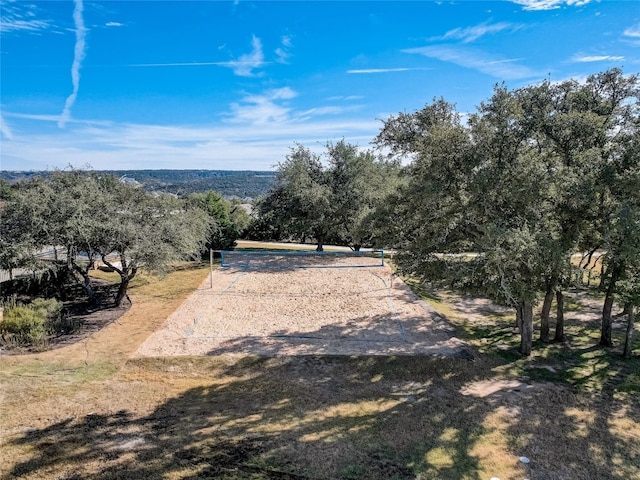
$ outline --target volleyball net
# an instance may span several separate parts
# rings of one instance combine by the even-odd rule
[[[250,250],[234,250],[232,251],[221,251],[221,267],[239,269],[253,269],[257,270],[266,269],[320,268],[346,268],[369,267],[384,267],[384,250],[360,251],[328,251],[324,252],[310,251]]]

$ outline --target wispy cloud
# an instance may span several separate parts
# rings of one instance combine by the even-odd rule
[[[67,97],[64,108],[60,116],[58,127],[63,128],[71,115],[71,109],[76,100],[79,89],[80,79],[80,69],[85,53],[85,42],[86,30],[83,18],[83,0],[75,0],[75,6],[73,16],[75,26],[76,40],[74,51],[74,57],[71,69],[71,73],[73,90],[71,94]]]
[[[532,78],[538,75],[533,71],[527,67],[516,64],[523,58],[506,59],[487,54],[480,50],[468,48],[449,46],[437,45],[435,46],[427,46],[402,50],[402,53],[417,54],[442,61],[452,63],[463,67],[473,69],[492,76],[502,79],[513,79]]]
[[[628,28],[624,30],[623,34],[626,36],[634,38],[640,38],[640,23],[637,24]]]
[[[278,115],[269,122],[253,122],[247,116],[242,123],[240,117],[230,118],[226,124],[196,126],[128,124],[109,122],[72,120],[67,129],[53,131],[47,128],[25,128],[20,130],[36,132],[31,134],[13,134],[13,141],[4,143],[1,151],[3,170],[42,169],[70,165],[85,166],[88,158],[94,169],[185,168],[269,170],[283,159],[295,142],[300,142],[318,153],[322,152],[327,141],[336,141],[344,138],[349,142],[366,146],[377,133],[381,123],[373,120],[323,118],[315,115],[306,120],[289,107],[286,114]],[[296,94],[288,89],[280,89],[250,97],[259,104],[260,96],[268,100],[264,103],[283,101]],[[33,116],[32,121],[51,121],[53,116]],[[144,163],[146,159],[153,159],[153,163]],[[180,166],[176,165],[176,159],[180,159]]]
[[[253,71],[264,65],[264,57],[261,40],[254,35],[252,39],[252,51],[239,57],[237,61],[229,61],[226,66],[232,68],[235,75],[246,77],[252,77],[258,75]]]
[[[608,61],[625,61],[625,56],[603,55],[576,55],[570,59],[574,62],[583,63],[599,62]]]
[[[111,21],[105,24],[106,27],[123,27],[124,25],[123,23]]]
[[[220,61],[216,62],[186,62],[164,63],[131,64],[125,66],[132,67],[165,67],[188,66],[220,66],[233,68],[237,67],[240,62],[236,61]],[[253,62],[248,62],[245,64],[249,67],[256,64]],[[263,62],[262,65],[268,64],[270,62]]]
[[[36,18],[38,14],[36,6],[32,4],[3,2],[0,18],[0,31],[3,35],[6,34],[23,32],[26,33],[39,33],[50,28],[53,25],[51,21]]]
[[[3,137],[8,140],[12,140],[14,138],[11,130],[1,114],[0,116],[0,132]]]
[[[297,93],[289,87],[284,88],[269,90],[259,95],[248,95],[244,97],[240,103],[233,103],[231,106],[231,113],[228,119],[234,123],[248,123],[254,125],[263,125],[275,122],[283,122],[288,120],[291,108],[286,105],[286,101],[296,97]]]
[[[260,73],[253,72],[257,69],[269,64],[270,62],[264,61],[264,56],[262,48],[262,44],[259,38],[253,36],[252,41],[252,45],[253,49],[250,53],[242,55],[236,60],[205,62],[177,62],[155,63],[150,63],[128,64],[127,67],[183,67],[206,66],[218,66],[231,68],[235,75],[246,77],[255,77],[260,75]],[[218,49],[221,50],[223,46]]]
[[[318,107],[310,109],[300,113],[297,117],[297,119],[305,118],[309,118],[321,116],[332,115],[339,115],[354,111],[360,110],[363,107],[360,105],[351,105],[347,106],[335,105],[330,105],[328,106]]]
[[[523,26],[505,22],[500,22],[494,24],[484,23],[476,26],[464,28],[456,28],[447,32],[443,35],[438,37],[433,37],[428,40],[432,41],[453,40],[460,40],[464,43],[470,43],[486,35],[498,33],[505,30],[515,31]]]
[[[328,100],[333,101],[347,101],[360,100],[364,98],[362,95],[349,95],[347,96],[334,96],[328,97]]]
[[[290,56],[289,50],[292,46],[292,41],[290,36],[282,36],[281,41],[281,46],[275,50],[276,58],[276,62],[281,63],[287,63]]]
[[[517,4],[522,5],[524,10],[536,11],[537,10],[548,10],[555,9],[559,8],[564,5],[573,6],[582,6],[588,4],[592,0],[510,0]]]
[[[357,69],[347,70],[347,74],[372,74],[385,73],[400,72],[422,70],[429,70],[425,68],[417,68],[401,67],[399,68],[379,68],[361,69]]]
[[[623,39],[628,43],[635,46],[640,46],[640,23],[627,28],[623,31],[623,36],[627,38]]]

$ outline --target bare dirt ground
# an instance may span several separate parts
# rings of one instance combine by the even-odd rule
[[[394,277],[389,266],[358,268],[289,268],[285,270],[263,270],[219,269],[206,279],[167,320],[163,326],[149,337],[136,352],[140,356],[250,354],[271,356],[290,355],[452,355],[463,356],[468,355],[464,342],[454,336],[454,330],[448,322],[414,294],[400,279]]]

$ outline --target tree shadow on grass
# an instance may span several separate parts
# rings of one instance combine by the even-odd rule
[[[573,478],[631,478],[640,471],[633,464],[613,471],[608,461],[633,458],[633,441],[609,433],[610,425],[598,419],[599,408],[603,419],[612,412],[607,398],[582,397],[567,388],[529,385],[519,382],[497,385],[488,366],[455,358],[374,356],[303,356],[274,358],[252,357],[225,363],[205,358],[142,359],[129,361],[125,371],[143,371],[160,381],[198,377],[202,383],[166,400],[148,413],[136,414],[125,410],[110,414],[99,413],[66,420],[42,429],[33,429],[8,441],[9,447],[22,447],[29,455],[21,458],[4,478],[114,479],[162,478],[209,479],[402,479],[425,478],[477,480],[494,476],[505,478],[565,478],[556,472],[573,468]],[[586,455],[586,452],[604,451],[617,442],[612,455]],[[533,458],[530,466],[517,463],[521,454]],[[597,419],[587,425],[580,412]],[[472,388],[477,384],[492,385],[487,390]]]
[[[608,389],[584,394],[566,385],[570,379],[558,378],[559,383],[530,381],[525,378],[502,381],[493,369],[508,362],[476,356],[474,363],[455,355],[443,357],[418,355],[328,355],[280,356],[275,348],[270,354],[220,362],[220,357],[149,359],[131,360],[123,373],[141,373],[159,383],[198,378],[198,384],[168,398],[155,408],[138,412],[128,410],[72,418],[41,429],[34,429],[8,439],[8,448],[23,451],[4,478],[115,479],[159,478],[202,479],[433,479],[536,478],[541,479],[574,478],[626,479],[640,477],[640,453],[634,428],[640,407],[636,401],[616,399]],[[355,322],[348,333],[366,336],[380,334]],[[531,464],[518,463],[519,455],[531,458]],[[131,381],[131,388],[145,388],[144,383]],[[310,335],[329,334],[321,328]],[[230,353],[242,345],[227,345]]]
[[[470,451],[485,432],[482,422],[485,405],[457,393],[461,381],[473,377],[463,366],[466,361],[415,357],[303,357],[270,359],[255,357],[211,370],[205,367],[199,374],[231,379],[226,383],[215,382],[194,388],[166,401],[146,416],[138,416],[126,411],[110,414],[96,414],[64,421],[42,429],[32,430],[14,439],[10,444],[30,447],[30,457],[17,463],[6,478],[35,477],[44,472],[55,472],[56,478],[92,478],[101,480],[121,478],[186,478],[324,479],[349,478],[374,479],[409,479],[425,473],[425,478],[480,479],[478,460]],[[172,370],[171,376],[193,375],[193,359],[167,359],[159,368]],[[148,360],[130,363],[129,368],[147,368]]]

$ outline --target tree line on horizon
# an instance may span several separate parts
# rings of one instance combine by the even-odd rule
[[[374,141],[374,149],[362,149],[343,140],[328,144],[321,155],[300,144],[294,145],[278,167],[274,185],[254,206],[250,220],[243,210],[214,191],[182,197],[153,196],[108,174],[67,170],[16,184],[5,193],[0,239],[0,267],[7,269],[35,262],[33,253],[45,245],[64,245],[69,252],[84,252],[112,267],[122,278],[116,301],[124,301],[128,284],[140,267],[160,272],[179,258],[193,258],[208,248],[231,248],[240,236],[261,240],[314,242],[320,252],[327,243],[347,245],[356,251],[363,247],[394,248],[398,272],[432,285],[485,296],[516,310],[522,355],[530,355],[533,342],[533,308],[541,299],[540,341],[565,340],[563,316],[564,293],[572,286],[572,255],[582,253],[579,268],[594,267],[597,257],[604,297],[599,345],[612,347],[613,303],[623,305],[628,317],[624,356],[631,357],[634,319],[640,300],[640,83],[637,75],[627,76],[615,69],[589,76],[585,81],[546,82],[514,90],[500,84],[475,112],[463,115],[444,99],[435,99],[418,111],[388,117]],[[91,283],[86,266],[67,261],[67,269],[79,276],[90,298]],[[550,331],[550,312],[555,299],[557,313],[553,337]]]

